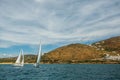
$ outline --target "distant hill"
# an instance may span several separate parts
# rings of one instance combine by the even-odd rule
[[[24,56],[25,62],[26,63],[35,63],[37,58],[37,56],[36,55],[28,54],[30,55],[26,55]],[[11,57],[9,58],[0,58],[0,63],[15,63],[15,62],[17,58],[18,57]]]
[[[77,63],[83,61],[85,61],[98,58],[102,58],[104,54],[104,51],[97,50],[93,47],[87,45],[81,44],[69,44],[71,45],[67,45],[56,49],[52,51],[45,54],[44,55],[42,58],[42,61],[48,63],[75,63],[73,62]]]
[[[120,36],[116,36],[118,37],[113,37],[108,39],[97,42],[92,44],[93,46],[99,48],[97,49],[104,50],[110,52],[112,52],[114,54],[120,54]]]

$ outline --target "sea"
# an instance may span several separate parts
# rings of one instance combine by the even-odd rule
[[[120,64],[40,64],[40,67],[39,68],[35,68],[32,64],[25,64],[25,66],[20,68],[21,67],[13,67],[12,65],[8,64],[0,64],[0,80],[120,80]]]

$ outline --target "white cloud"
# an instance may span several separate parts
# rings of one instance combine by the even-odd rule
[[[35,0],[37,2],[41,2],[39,3],[46,1],[44,0]]]
[[[7,58],[12,57],[16,57],[18,55],[12,54],[1,53],[0,56],[0,58]]]
[[[94,0],[89,1],[79,0],[78,1],[72,0],[71,1],[67,0],[58,0],[60,1],[54,0],[50,0],[52,1],[46,0],[34,0],[26,1],[22,0],[18,2],[19,1],[7,0],[1,2],[0,9],[0,47],[8,47],[16,45],[22,45],[26,44],[33,45],[38,44],[40,39],[41,39],[43,44],[47,45],[48,44],[56,44],[62,42],[72,42],[70,41],[76,42],[80,41],[85,38],[84,42],[85,41],[89,40],[93,40],[99,37],[101,38],[105,38],[105,36],[110,36],[113,34],[117,36],[120,29],[120,10],[119,12],[120,4],[119,6],[120,1],[118,0],[105,0],[107,1],[102,0],[98,1]]]

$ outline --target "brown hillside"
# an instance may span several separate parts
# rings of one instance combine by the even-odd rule
[[[37,56],[35,55],[33,55],[29,54],[31,55],[25,55],[25,57],[24,55],[25,63],[35,63],[37,58]],[[12,57],[10,58],[0,58],[0,63],[15,63],[15,62],[17,58],[18,57]]]
[[[120,36],[116,36],[118,37],[115,37],[101,41],[98,42],[93,44],[93,46],[97,46],[96,47],[104,50],[107,51],[111,52],[115,54],[120,54]]]
[[[70,45],[64,46],[56,49],[48,53],[44,54],[43,58],[42,56],[42,61],[44,62],[48,62],[53,63],[51,62],[55,63],[59,63],[71,61],[70,62],[76,61],[80,61],[89,60],[102,57],[103,55],[103,51],[99,51],[94,48],[87,45],[79,44],[72,44]]]

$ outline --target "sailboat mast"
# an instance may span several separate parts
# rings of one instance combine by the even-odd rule
[[[41,56],[41,42],[40,42],[38,55],[37,62],[37,64],[39,64]]]
[[[21,64],[23,65],[24,63],[24,57],[23,50],[21,48],[22,60]]]

